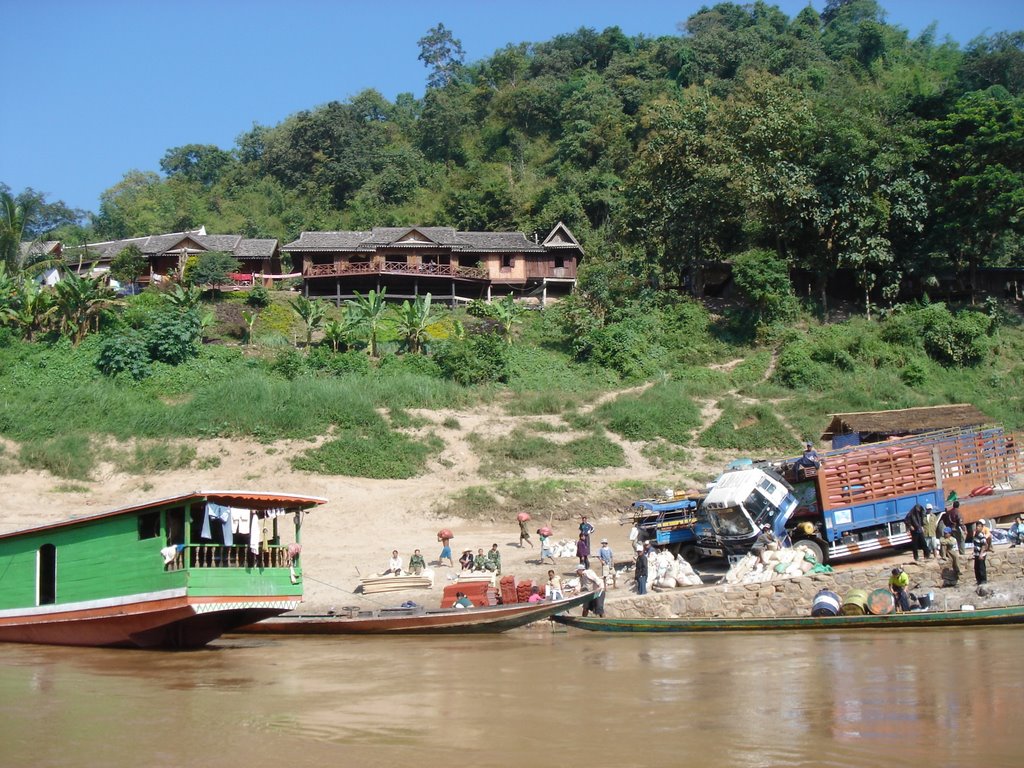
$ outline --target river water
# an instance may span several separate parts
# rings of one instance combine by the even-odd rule
[[[871,632],[624,636],[567,631],[544,623],[499,636],[436,638],[225,638],[198,652],[165,652],[85,649],[0,644],[0,766],[32,766],[424,766],[710,766],[1018,766],[1024,764],[1024,667],[1019,661],[1024,633],[1014,628]]]

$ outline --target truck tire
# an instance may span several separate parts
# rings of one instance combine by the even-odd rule
[[[814,539],[800,539],[793,543],[793,548],[802,548],[813,554],[819,564],[825,564],[827,560],[824,547]]]
[[[695,544],[685,544],[681,546],[678,554],[682,556],[684,560],[692,566],[696,564],[700,559],[700,554]]]

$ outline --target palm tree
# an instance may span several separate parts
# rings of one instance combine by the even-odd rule
[[[327,321],[324,326],[324,337],[331,345],[334,352],[338,352],[339,346],[343,345],[348,346],[356,324],[349,312],[344,314],[340,320],[334,319]]]
[[[490,314],[502,327],[503,335],[508,343],[512,344],[512,325],[522,322],[522,317],[527,311],[525,307],[515,301],[511,293],[491,305]]]
[[[202,291],[199,287],[193,286],[183,286],[180,284],[176,284],[169,290],[163,294],[163,300],[170,306],[184,311],[198,308],[200,304],[202,295]]]
[[[397,317],[397,331],[405,340],[409,351],[413,354],[417,354],[421,351],[423,343],[428,337],[427,328],[437,320],[436,315],[432,314],[431,302],[433,297],[429,293],[425,296],[418,296],[411,305],[408,300],[403,301]]]
[[[22,264],[22,256],[21,245],[25,229],[29,222],[34,218],[38,205],[37,201],[29,200],[20,202],[7,191],[0,191],[0,261],[5,264],[9,273],[16,273],[20,271]]]
[[[289,302],[295,312],[306,326],[306,352],[310,348],[313,331],[323,324],[327,313],[325,304],[318,300],[311,301],[302,295]]]
[[[356,299],[347,303],[351,313],[354,323],[366,332],[370,357],[378,357],[377,341],[379,333],[387,312],[387,306],[385,302],[386,288],[378,292],[370,290],[366,297],[361,296],[358,291],[354,291]]]
[[[33,279],[21,281],[14,316],[14,320],[22,330],[26,339],[32,341],[35,333],[46,329],[50,319],[56,310],[53,290],[41,288]]]
[[[55,302],[55,309],[61,333],[69,335],[73,345],[77,345],[87,334],[94,322],[98,328],[99,318],[104,310],[119,303],[114,292],[104,281],[102,277],[81,277],[72,271],[67,271],[54,286]]]
[[[17,316],[18,296],[19,287],[15,279],[10,276],[5,262],[0,260],[0,325],[16,320]]]

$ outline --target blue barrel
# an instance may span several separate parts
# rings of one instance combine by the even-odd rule
[[[821,590],[816,594],[812,603],[811,615],[816,617],[827,616],[835,616],[839,614],[841,607],[841,601],[838,595],[834,592],[827,590]]]

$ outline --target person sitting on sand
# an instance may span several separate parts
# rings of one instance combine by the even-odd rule
[[[474,558],[471,550],[464,550],[460,558],[460,563],[462,570],[472,570],[474,563]]]
[[[474,559],[473,566],[473,571],[483,571],[487,570],[487,559],[482,548],[479,548],[477,554]]]
[[[393,575],[398,576],[402,574],[402,561],[397,550],[393,550],[392,555],[388,563],[388,568],[384,571],[382,575]]]
[[[415,549],[413,554],[410,558],[408,570],[414,575],[420,575],[427,565],[419,549]]]
[[[487,553],[485,566],[488,571],[493,571],[500,575],[501,573],[501,556],[496,543],[495,542]]]

